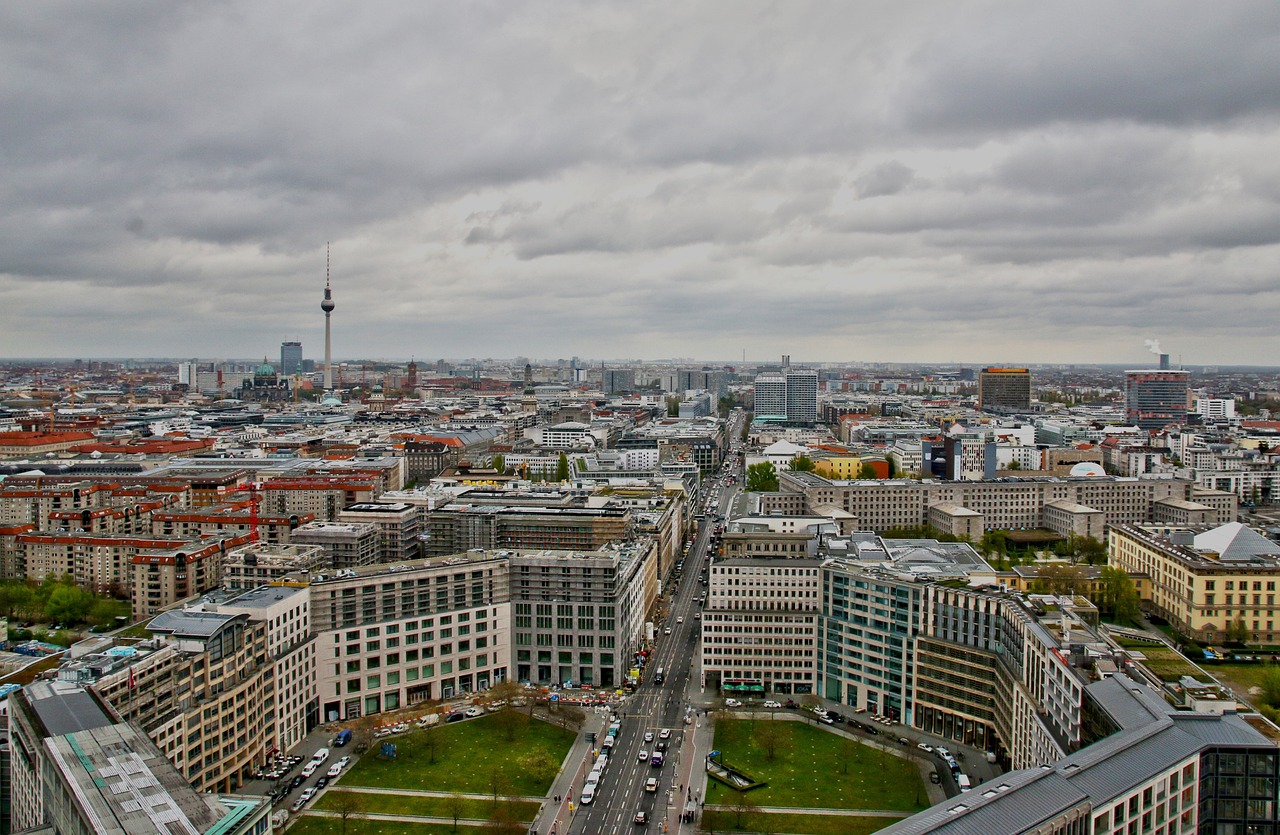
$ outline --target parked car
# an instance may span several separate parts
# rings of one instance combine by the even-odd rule
[[[324,789],[328,785],[329,781],[329,776],[323,776],[316,781],[315,788],[318,790]]]
[[[930,782],[933,784],[940,784],[940,774],[936,771],[930,771]]]
[[[763,703],[763,707],[769,709],[777,709],[783,707],[782,703],[775,700],[765,700]]]
[[[735,708],[744,706],[742,702],[736,699],[732,698],[727,698],[725,701],[725,706],[731,708]]]
[[[919,749],[927,753],[934,753],[934,748],[927,744],[923,743],[919,743],[917,746]]]
[[[478,717],[484,714],[483,709],[474,706],[467,709],[464,713],[465,716],[472,718]]]

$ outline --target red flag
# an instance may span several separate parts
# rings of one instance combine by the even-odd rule
[[[133,670],[132,665],[129,669],[129,689],[135,689],[136,686],[134,668]]]

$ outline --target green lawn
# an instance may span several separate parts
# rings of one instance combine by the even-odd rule
[[[773,763],[768,761],[760,742],[767,719],[751,720],[728,719],[716,722],[714,747],[722,751],[724,760],[769,785],[748,792],[751,799],[758,806],[891,810],[914,812],[929,806],[926,790],[916,763],[803,722],[775,720],[779,741]],[[711,779],[708,784],[707,804],[733,804],[738,793]]]
[[[352,818],[346,824],[345,835],[455,835],[451,824],[412,823],[399,821],[385,821],[365,820]],[[343,835],[342,821],[337,818],[327,818],[305,815],[295,820],[288,830],[289,835]],[[485,827],[460,825],[456,831],[462,835],[480,835],[486,831]]]
[[[495,714],[441,726],[433,731],[415,731],[392,739],[398,748],[396,759],[384,759],[378,754],[379,746],[376,742],[339,781],[344,785],[368,786],[389,789],[412,789],[480,794],[492,793],[495,775],[501,794],[541,796],[546,794],[577,733],[515,713],[515,739],[509,742]],[[438,734],[433,764],[426,738],[428,733]],[[531,762],[541,759],[541,767],[531,767]]]
[[[1146,661],[1142,663],[1157,677],[1163,681],[1170,682],[1179,680],[1184,674],[1204,680],[1205,676],[1182,656],[1174,650],[1162,645],[1146,645],[1135,642],[1128,642],[1133,645],[1132,649],[1146,656]]]
[[[737,815],[731,811],[710,810],[705,813],[701,827],[703,832],[737,832],[802,833],[806,835],[869,835],[898,822],[899,818],[797,814],[758,813],[744,815],[742,827],[736,826]]]
[[[1233,689],[1243,698],[1255,705],[1261,701],[1260,696],[1249,693],[1251,687],[1261,687],[1263,678],[1269,670],[1276,669],[1276,665],[1268,663],[1231,663],[1211,662],[1205,664],[1205,669]]]
[[[354,794],[360,801],[360,813],[393,814],[415,816],[452,818],[449,798],[437,797],[359,792]],[[492,799],[463,798],[460,818],[487,820],[495,808]],[[502,804],[511,803],[519,819],[530,821],[536,816],[540,803],[528,801],[511,801],[501,800]],[[331,811],[337,807],[335,793],[342,790],[338,787],[326,792],[312,807]]]

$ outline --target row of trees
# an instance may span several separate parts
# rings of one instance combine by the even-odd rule
[[[527,465],[521,465],[522,476],[532,481],[563,482],[570,480],[571,468],[567,453],[561,452],[553,469],[549,467],[532,468]],[[504,455],[498,454],[492,458],[491,467],[500,474],[507,474],[507,469]]]

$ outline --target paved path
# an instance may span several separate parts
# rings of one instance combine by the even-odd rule
[[[823,815],[834,816],[904,818],[915,813],[909,812],[890,810],[832,809],[828,809],[797,807],[771,807],[761,806],[754,807],[752,811],[759,813]],[[704,808],[728,812],[734,811],[734,807],[729,805],[712,804]]]
[[[344,791],[360,793],[401,795],[436,797],[450,797],[456,794],[468,799],[489,800],[493,798],[492,793],[474,793],[421,790],[338,785],[331,788],[330,791]],[[500,794],[501,799],[540,803],[546,800],[546,796],[519,796],[504,794]]]
[[[452,818],[387,814],[379,813],[353,813],[349,818],[356,819],[364,819],[376,821],[415,823],[430,823],[448,826],[452,826],[454,822]],[[299,817],[308,816],[330,818],[340,818],[341,814],[335,811],[323,810],[309,810]],[[458,818],[458,825],[483,826],[490,822],[486,820],[463,818]]]

